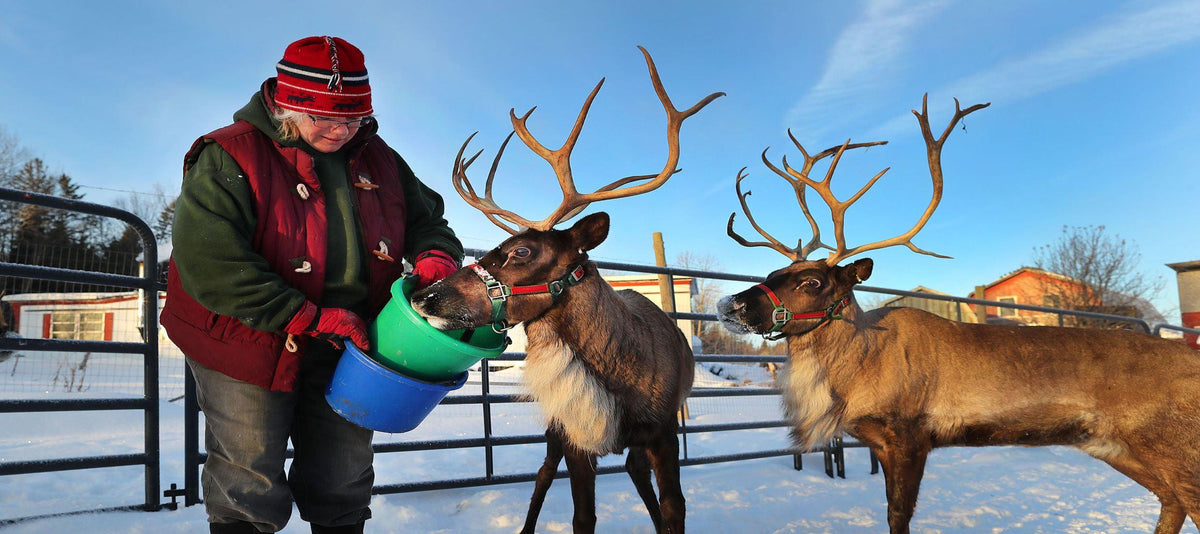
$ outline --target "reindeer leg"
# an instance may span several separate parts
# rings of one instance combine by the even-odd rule
[[[932,447],[930,443],[895,435],[891,440],[886,441],[876,452],[879,457],[884,473],[888,505],[888,522],[891,534],[908,534],[909,524],[914,512],[927,457]]]
[[[1159,518],[1154,531],[1155,534],[1176,534],[1181,532],[1184,522],[1187,517],[1185,511],[1178,501],[1173,499],[1170,501],[1163,499],[1160,495],[1160,501],[1162,505]]]
[[[679,459],[679,447],[674,426],[667,434],[660,437],[646,450],[657,481],[660,494],[660,508],[663,524],[658,532],[680,534],[684,532],[685,514],[685,501],[680,482]]]
[[[1178,518],[1170,517],[1172,523],[1167,523],[1168,516],[1165,502],[1160,494],[1160,501],[1164,501],[1164,509],[1160,516],[1155,532],[1168,533],[1175,533],[1179,532],[1186,517],[1190,517],[1196,527],[1200,529],[1200,487],[1196,478],[1196,463],[1194,458],[1177,452],[1195,446],[1190,443],[1181,445],[1176,451],[1169,451],[1153,460],[1158,478],[1164,480],[1179,508]]]
[[[595,508],[595,481],[597,464],[595,455],[582,451],[568,444],[563,447],[571,486],[574,512],[572,522],[574,533],[594,533],[596,521]]]
[[[927,439],[921,439],[919,432],[910,430],[911,426],[893,422],[886,424],[872,420],[859,420],[851,434],[867,445],[878,459],[884,473],[888,505],[888,521],[891,534],[908,533],[910,520],[914,512],[927,457],[932,448],[932,443]]]
[[[914,512],[927,456],[928,449],[909,447],[889,448],[880,455],[885,477],[888,505],[888,521],[891,534],[908,534],[909,524]]]
[[[557,474],[557,470],[563,456],[563,442],[552,422],[545,432],[546,442],[546,455],[543,465],[539,468],[525,523],[521,534],[534,534],[538,518],[548,490]]]
[[[1173,496],[1167,497],[1159,495],[1161,506],[1160,514],[1154,532],[1156,534],[1176,534],[1181,532],[1183,524],[1187,517],[1187,514],[1181,504]]]
[[[1180,406],[1171,412],[1169,418],[1154,425],[1157,432],[1144,432],[1145,437],[1138,446],[1131,447],[1139,460],[1158,478],[1166,484],[1196,528],[1200,529],[1200,476],[1200,453],[1195,444],[1197,422],[1194,400],[1190,406]],[[1159,528],[1163,526],[1163,517],[1160,515]],[[1178,532],[1183,525],[1179,524],[1174,532]]]
[[[1174,534],[1180,532],[1187,515],[1182,505],[1171,488],[1147,469],[1146,465],[1130,454],[1122,454],[1115,456],[1095,456],[1155,494],[1160,501],[1161,506],[1160,515],[1155,530],[1155,534]]]
[[[630,446],[625,466],[628,473],[652,520],[656,532],[662,531],[662,515],[659,509],[658,500],[651,479],[651,470],[650,461],[644,448]]]

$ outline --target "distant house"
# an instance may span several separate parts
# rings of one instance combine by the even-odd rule
[[[661,293],[657,275],[647,274],[619,275],[601,275],[615,290],[630,289],[642,294],[661,308],[662,304]],[[681,313],[692,313],[692,298],[697,290],[695,282],[691,277],[673,276],[674,287],[672,288],[675,311]],[[675,321],[679,327],[689,338],[695,330],[692,320],[680,319]]]
[[[1084,295],[1089,291],[1083,283],[1075,279],[1045,270],[1031,267],[1021,267],[984,286],[983,296],[977,296],[973,291],[970,297],[1000,302],[1062,309],[1067,303],[1061,302],[1061,295]],[[988,322],[1013,322],[1031,325],[1059,325],[1059,314],[994,306],[988,306],[986,310]],[[1130,301],[1130,305],[1095,307],[1083,310],[1104,314],[1143,318],[1151,322],[1163,322],[1161,314],[1146,300],[1138,297],[1128,297],[1117,300]],[[1069,327],[1075,320],[1068,317],[1065,322]]]
[[[969,304],[910,296],[905,295],[891,298],[880,303],[879,307],[907,307],[921,309],[950,320],[971,323],[976,322],[976,314]],[[917,286],[912,292],[943,296],[951,296],[945,293],[939,292],[923,286]]]
[[[1057,294],[1048,294],[1047,290],[1053,288],[1060,292],[1078,292],[1086,290],[1081,283],[1068,277],[1041,269],[1030,267],[1021,267],[986,285],[981,296],[972,291],[969,297],[1005,303],[1060,308],[1063,304]],[[987,306],[986,311],[988,322],[1011,322],[1033,325],[1057,325],[1060,317],[1056,314],[994,306]]]
[[[12,310],[11,331],[7,335],[30,339],[45,339],[142,343],[142,305],[137,291],[121,292],[32,293],[4,295],[2,301]],[[144,375],[143,355],[126,353],[97,353],[66,350],[26,352],[5,365],[22,368],[20,383],[9,382],[5,385],[16,391],[55,392],[107,391],[135,394],[142,394]],[[158,345],[158,375],[160,395],[168,399],[183,395],[184,358],[181,352],[160,328],[156,333]],[[160,292],[158,302],[160,310],[166,295]],[[0,358],[1,364],[9,358]]]
[[[12,310],[12,330],[25,338],[135,342],[141,342],[140,330],[141,306],[137,291],[120,292],[37,293],[6,295],[3,299]],[[165,298],[165,294],[160,294],[159,306]]]

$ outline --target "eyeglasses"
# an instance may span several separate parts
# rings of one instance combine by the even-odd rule
[[[355,129],[370,124],[373,120],[370,116],[348,121],[342,121],[335,119],[315,116],[310,114],[306,114],[314,126],[331,129],[337,126],[344,126],[349,129]]]

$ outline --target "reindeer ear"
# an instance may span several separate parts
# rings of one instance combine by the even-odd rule
[[[596,247],[606,239],[609,229],[609,215],[604,212],[598,212],[587,216],[580,220],[567,231],[571,237],[573,247],[581,251],[591,250]]]
[[[869,258],[863,258],[845,267],[842,273],[845,278],[845,282],[852,285],[863,282],[868,279],[872,272],[873,266],[873,261]]]

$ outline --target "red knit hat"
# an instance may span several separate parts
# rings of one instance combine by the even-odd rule
[[[371,93],[363,55],[359,49],[341,38],[324,36],[312,36],[293,42],[286,48],[282,59],[277,65],[277,86],[274,98],[276,104],[286,109],[332,117],[362,117],[372,114]]]

